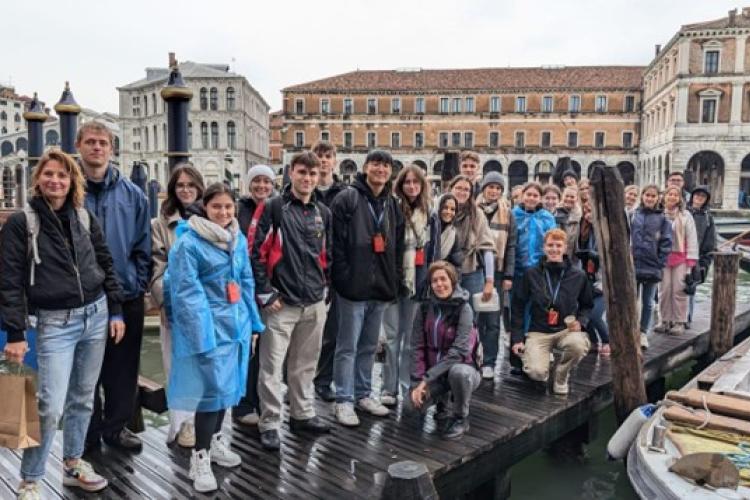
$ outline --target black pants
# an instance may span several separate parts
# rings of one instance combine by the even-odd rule
[[[334,293],[329,309],[324,328],[320,354],[318,362],[316,375],[314,379],[314,383],[315,387],[330,387],[333,380],[333,364],[336,347],[336,342],[338,330],[337,305],[336,295]]]
[[[260,416],[260,404],[258,392],[258,382],[260,365],[259,364],[259,357],[260,343],[262,342],[263,334],[258,336],[255,350],[252,354],[249,364],[247,379],[246,393],[240,400],[237,405],[233,407],[232,416],[233,419],[238,419],[255,411]]]
[[[108,337],[101,373],[94,394],[94,407],[88,431],[87,440],[92,441],[104,436],[114,435],[120,432],[130,420],[135,409],[141,349],[144,324],[144,298],[142,294],[137,298],[123,303],[122,306],[126,332],[120,343],[116,344]],[[102,404],[102,389],[104,400]]]
[[[220,432],[221,430],[225,414],[225,409],[213,412],[196,412],[195,417],[195,427],[196,441],[195,450],[197,451],[210,449],[211,440],[213,435]]]

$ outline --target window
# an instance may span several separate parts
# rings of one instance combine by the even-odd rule
[[[298,148],[303,148],[305,143],[304,136],[304,132],[302,131],[296,131],[295,134],[295,147]]]
[[[159,148],[158,135],[158,130],[156,125],[154,125],[153,128],[154,149],[154,150],[158,150]]]
[[[377,144],[376,137],[376,132],[368,132],[367,135],[367,145],[368,149],[376,148]]]
[[[218,149],[219,147],[219,130],[218,123],[216,122],[211,122],[211,148],[214,149]]]
[[[440,113],[448,113],[449,111],[449,98],[444,97],[440,97],[440,107],[439,109]]]
[[[367,113],[370,114],[376,114],[377,112],[377,99],[373,98],[368,98],[367,103]]]
[[[157,102],[155,93],[152,93],[152,104],[153,114],[156,114],[157,112]]]
[[[491,147],[495,148],[499,147],[500,138],[500,134],[496,131],[493,131],[489,133],[489,147]]]
[[[192,150],[193,146],[192,129],[192,124],[189,120],[187,126],[187,132],[188,150]]]
[[[475,111],[475,102],[474,97],[466,97],[465,102],[465,111],[468,113],[474,113]]]
[[[344,148],[347,149],[351,149],[353,146],[353,135],[351,131],[345,131],[344,134]]]
[[[474,147],[474,136],[473,132],[464,132],[464,147],[470,149]]]
[[[550,148],[551,144],[551,132],[547,131],[543,131],[541,134],[540,146],[543,148]]]
[[[542,100],[542,107],[541,111],[544,113],[551,113],[553,110],[553,97],[551,96],[544,96]]]
[[[208,148],[208,125],[206,122],[202,122],[201,125],[201,142],[203,150]]]
[[[217,110],[218,108],[218,90],[215,86],[210,89],[210,110]]]
[[[398,98],[392,98],[391,101],[391,113],[396,114],[400,114],[401,112],[401,99],[397,97]]]
[[[418,149],[420,149],[424,147],[424,133],[422,132],[415,132],[414,141],[414,147]]]
[[[329,114],[330,112],[330,103],[329,99],[321,99],[320,102],[320,110],[321,114]]]
[[[3,112],[0,112],[0,120],[4,120],[3,121],[7,120],[7,113],[5,111],[1,111]]]
[[[633,147],[633,132],[627,131],[623,132],[622,139],[622,147],[625,149],[629,149]]]
[[[577,148],[578,146],[578,132],[574,131],[569,131],[568,134],[567,146],[570,148]]]
[[[709,50],[704,52],[704,73],[709,74],[717,74],[719,71],[719,58],[720,52],[717,50]]]
[[[453,98],[452,101],[452,112],[455,113],[460,113],[462,110],[462,99],[460,98]]]
[[[489,111],[492,113],[499,113],[501,110],[501,98],[498,96],[491,96],[490,101],[490,107]]]
[[[148,151],[149,149],[149,130],[146,126],[144,129],[144,138],[145,150]]]
[[[625,96],[624,105],[624,112],[628,113],[629,112],[634,112],[635,108],[635,96],[630,95],[626,95],[628,96]]]
[[[343,113],[347,115],[352,114],[353,112],[353,102],[351,98],[345,98],[343,104]]]
[[[147,96],[143,96],[144,100],[144,116],[148,116],[148,96],[146,95]]]
[[[425,113],[425,101],[424,97],[417,97],[415,100],[415,113],[420,114],[421,114]]]
[[[398,132],[392,132],[391,135],[391,148],[395,149],[400,148],[400,133]]]
[[[716,123],[716,118],[717,98],[706,98],[701,100],[702,104],[702,108],[701,123]]]
[[[321,131],[321,135],[320,137],[321,141],[326,141],[326,142],[330,140],[330,132],[328,131]]]
[[[295,99],[295,114],[303,114],[305,113],[304,100],[305,99],[297,98],[299,99]]]
[[[227,147],[232,150],[236,149],[236,124],[232,121],[227,122]]]
[[[526,113],[526,97],[522,96],[520,96],[516,98],[516,107],[515,111],[518,113]]]
[[[208,106],[208,90],[204,87],[202,87],[199,92],[200,98],[200,109],[203,110],[207,110]]]
[[[602,95],[598,95],[595,99],[595,111],[598,113],[603,113],[607,112],[607,97]]]
[[[517,131],[516,133],[515,131],[515,139],[514,143],[516,148],[524,148],[525,146],[525,132],[521,131]]]
[[[576,95],[572,95],[569,99],[569,112],[572,113],[576,113],[580,112],[581,104],[581,100],[580,96]]]
[[[459,132],[452,132],[451,137],[451,142],[452,146],[457,147],[461,146],[461,133]]]
[[[15,123],[20,123],[21,121],[21,117],[19,113],[15,113],[14,120]]]
[[[440,132],[439,135],[439,147],[442,148],[447,148],[448,146],[448,142],[449,138],[448,136],[448,132]]]
[[[235,108],[235,91],[233,87],[228,87],[226,91],[226,109],[230,111],[234,110]]]
[[[605,146],[605,133],[603,132],[595,132],[595,136],[594,145],[595,148],[604,148]]]

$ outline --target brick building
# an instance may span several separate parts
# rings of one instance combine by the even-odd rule
[[[283,114],[281,110],[270,113],[269,118],[270,138],[269,145],[270,161],[269,165],[276,169],[280,174],[283,169],[283,147],[282,138]]]

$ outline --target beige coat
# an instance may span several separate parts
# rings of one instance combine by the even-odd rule
[[[151,220],[152,240],[152,248],[153,276],[150,283],[151,299],[155,307],[161,308],[163,301],[163,276],[166,270],[168,254],[176,238],[176,227],[181,218],[180,214],[177,210],[174,214],[166,218],[162,215]]]

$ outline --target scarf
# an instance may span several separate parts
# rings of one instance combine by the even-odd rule
[[[668,220],[670,220],[672,225],[672,233],[673,240],[672,251],[684,253],[687,250],[685,244],[685,233],[686,229],[685,214],[678,208],[671,210],[672,211],[665,209],[665,214]]]
[[[493,202],[489,202],[485,201],[481,193],[477,199],[477,206],[482,210],[489,220],[489,228],[491,233],[495,240],[496,271],[501,272],[504,268],[504,260],[509,228],[510,208],[505,200],[500,200]]]
[[[193,216],[188,221],[189,227],[195,231],[199,236],[221,249],[228,252],[234,247],[234,242],[239,231],[239,225],[237,219],[233,218],[227,229],[223,228],[217,224],[205,218],[197,216]]]
[[[403,261],[404,285],[408,288],[411,297],[416,294],[416,274],[415,257],[417,248],[424,248],[429,240],[428,215],[421,210],[415,209],[412,213],[410,218],[405,225],[405,239]]]
[[[481,254],[486,251],[495,251],[495,246],[486,218],[472,202],[468,201],[465,205],[461,206],[457,211],[454,222],[457,238],[461,247],[464,252],[464,259],[461,268],[462,274],[468,274],[476,271],[480,264]]]
[[[451,223],[444,227],[441,233],[440,240],[440,251],[439,260],[443,260],[447,259],[451,252],[456,241],[457,235],[455,226]]]

